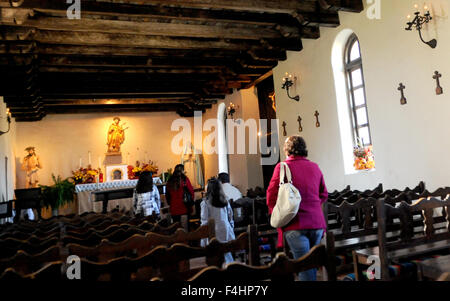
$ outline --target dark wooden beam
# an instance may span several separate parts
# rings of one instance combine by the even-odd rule
[[[315,0],[294,0],[290,1],[278,0],[213,0],[185,0],[183,1],[177,0],[99,0],[97,2],[106,4],[104,6],[115,4],[151,5],[155,6],[174,7],[188,8],[211,9],[226,9],[240,11],[247,11],[265,13],[263,12],[274,13],[289,13],[297,10],[310,11],[314,11],[315,5]],[[19,7],[39,7],[38,1],[32,1],[24,0]],[[4,7],[10,7],[6,1],[1,1],[4,2]],[[55,1],[50,1],[51,5],[55,5]],[[53,7],[61,9],[61,5]],[[47,5],[45,8],[52,8]]]
[[[300,33],[298,28],[279,25],[283,30],[283,36],[279,31],[267,26],[259,27],[251,27],[247,25],[241,25],[227,26],[215,24],[209,25],[195,25],[179,23],[141,22],[137,22],[114,20],[93,19],[71,20],[64,16],[60,18],[54,17],[36,17],[32,19],[28,19],[18,24],[11,20],[2,20],[1,24],[6,25],[33,28],[41,30],[54,31],[89,32],[119,34],[172,37],[186,37],[199,38],[257,40],[262,38],[269,39],[278,39],[283,37],[300,38]]]

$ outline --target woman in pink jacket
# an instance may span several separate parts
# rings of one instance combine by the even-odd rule
[[[283,235],[295,259],[299,258],[306,254],[314,246],[319,244],[326,228],[326,223],[322,208],[322,204],[327,200],[328,194],[322,173],[317,164],[306,159],[308,153],[304,139],[299,136],[292,136],[287,138],[284,146],[284,150],[287,158],[286,162],[291,172],[293,185],[299,190],[302,199],[297,216],[286,226],[278,229],[278,233],[279,241],[278,246],[282,246],[283,242]],[[278,164],[275,169],[267,191],[267,205],[271,214],[276,203],[278,193],[280,177],[280,164]],[[316,281],[316,270],[313,269],[299,274],[300,281]]]

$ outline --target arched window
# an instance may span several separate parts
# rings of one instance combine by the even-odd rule
[[[363,68],[359,41],[356,35],[353,33],[348,40],[344,54],[344,67],[346,75],[350,110],[353,128],[353,137],[356,146],[360,142],[362,146],[367,146],[372,145],[367,106]]]

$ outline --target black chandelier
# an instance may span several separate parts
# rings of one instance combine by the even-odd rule
[[[286,89],[287,93],[287,95],[289,98],[294,100],[298,102],[300,99],[300,97],[298,95],[294,97],[291,97],[289,93],[289,89],[294,85],[294,83],[292,79],[292,75],[289,75],[287,72],[286,75],[283,79],[283,82],[282,89]]]
[[[407,26],[409,26],[404,29],[411,32],[413,27],[419,32],[419,36],[422,42],[428,45],[432,48],[436,48],[437,44],[437,40],[433,39],[427,42],[423,39],[421,30],[422,30],[424,24],[425,24],[429,23],[432,19],[432,18],[429,11],[427,6],[425,6],[424,9],[427,10],[425,14],[422,17],[419,11],[415,12],[415,17],[412,21],[408,22],[407,21]],[[412,17],[408,15],[408,20]],[[417,4],[415,7],[418,8]]]

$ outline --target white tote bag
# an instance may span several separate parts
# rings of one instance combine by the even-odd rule
[[[270,221],[271,226],[275,228],[280,228],[285,226],[297,215],[301,201],[301,197],[300,193],[296,187],[292,183],[292,176],[289,168],[286,163],[282,162],[280,165],[280,185],[278,193],[277,201],[272,213]],[[287,183],[284,182],[285,176],[286,171]]]

